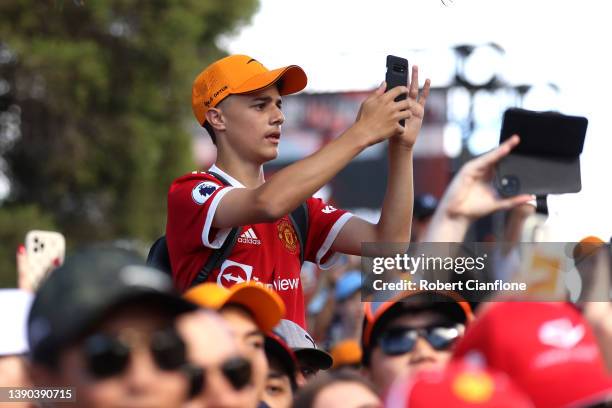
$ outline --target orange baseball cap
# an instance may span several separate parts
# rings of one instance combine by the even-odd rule
[[[216,310],[220,310],[225,306],[230,304],[239,305],[250,311],[259,328],[265,332],[270,332],[280,321],[285,313],[285,307],[283,302],[279,295],[259,284],[250,282],[233,285],[230,289],[221,287],[214,283],[205,283],[195,286],[184,293],[183,297],[188,300],[202,307]]]
[[[273,70],[269,70],[257,60],[245,55],[231,55],[215,62],[202,71],[195,79],[192,89],[192,109],[199,124],[204,125],[206,118],[206,113],[209,109],[218,105],[223,99],[232,94],[247,94],[266,88],[282,79],[280,95],[288,95],[303,90],[307,84],[307,77],[302,68],[296,65],[291,65]]]
[[[332,368],[339,368],[345,366],[359,365],[361,363],[362,355],[362,350],[358,341],[353,339],[346,339],[337,343],[331,348],[330,353],[334,362]]]
[[[605,242],[598,237],[594,236],[588,236],[583,238],[580,242],[576,244],[573,250],[573,256],[576,261],[582,260],[584,258],[595,254],[598,249],[605,245]]]

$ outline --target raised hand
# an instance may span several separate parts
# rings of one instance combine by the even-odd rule
[[[409,85],[409,91],[406,99],[409,103],[407,112],[410,114],[405,121],[405,125],[402,133],[393,136],[392,141],[395,141],[406,147],[412,148],[416,141],[419,132],[421,128],[425,110],[426,101],[430,91],[430,80],[427,79],[420,94],[419,92],[418,68],[415,64],[412,68],[412,73]]]
[[[449,187],[443,199],[447,214],[452,217],[464,217],[471,221],[499,210],[508,210],[519,205],[524,204],[533,199],[532,195],[521,195],[503,199],[499,197],[491,184],[494,174],[494,169],[497,162],[507,155],[520,141],[518,135],[514,135],[495,149],[466,163],[460,170]]]
[[[398,86],[385,93],[386,85],[384,81],[362,104],[356,119],[356,123],[353,125],[365,138],[367,144],[372,145],[404,132],[404,128],[398,122],[403,119],[406,120],[413,114],[409,109],[411,103],[408,99],[397,102],[394,99],[402,93],[408,93],[409,89],[404,86]]]

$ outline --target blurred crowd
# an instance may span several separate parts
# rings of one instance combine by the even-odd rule
[[[307,85],[304,71],[295,65],[268,71],[257,59],[237,54],[214,63],[195,79],[192,96],[194,114],[218,148],[217,162],[207,172],[194,171],[176,179],[169,188],[166,234],[155,242],[147,259],[127,249],[103,244],[69,250],[68,255],[47,258],[48,269],[41,270],[39,261],[53,241],[58,249],[65,245],[58,235],[26,235],[26,249],[17,250],[18,289],[0,289],[0,407],[70,406],[104,408],[207,407],[264,408],[489,407],[581,408],[612,407],[611,247],[598,237],[587,237],[569,251],[582,284],[577,297],[554,285],[548,300],[506,293],[491,293],[487,299],[468,299],[464,293],[445,290],[404,290],[385,298],[368,297],[367,281],[376,271],[365,269],[366,243],[374,243],[374,256],[389,254],[388,242],[401,246],[403,255],[418,243],[462,243],[475,222],[494,213],[505,214],[502,248],[494,254],[493,278],[533,273],[550,260],[544,252],[527,264],[517,250],[520,243],[537,241],[546,233],[544,200],[525,194],[502,198],[492,184],[496,167],[521,141],[518,135],[511,136],[495,149],[462,165],[440,199],[429,195],[413,197],[412,150],[421,127],[430,81],[419,91],[417,66],[407,84],[408,65],[389,64],[405,76],[390,91],[382,84],[362,104],[354,125],[319,151],[264,180],[262,165],[276,158],[283,121],[281,96],[301,91]],[[312,196],[368,146],[388,140],[389,174],[379,222],[373,224]],[[386,279],[401,278],[402,271],[397,266]],[[330,269],[341,253],[365,255],[345,256]],[[455,265],[449,274],[462,274]]]
[[[8,402],[6,395],[0,406],[159,407],[497,407],[612,407],[612,309],[609,302],[591,301],[587,293],[578,303],[566,301],[548,302],[497,298],[478,304],[467,302],[458,293],[439,291],[406,291],[387,301],[362,301],[361,259],[348,255],[330,271],[320,272],[308,297],[307,329],[284,318],[286,307],[276,291],[251,281],[225,288],[213,283],[198,284],[179,296],[169,275],[146,264],[139,254],[112,246],[101,245],[74,250],[60,267],[50,272],[35,292],[30,287],[0,290],[1,327],[0,346],[0,387],[73,390],[72,400]],[[462,241],[471,222],[494,211],[509,209],[508,218],[519,218],[518,226],[537,210],[533,204],[512,205],[508,200],[482,194],[493,194],[486,171],[499,157],[499,148],[464,165],[439,201],[430,195],[415,198],[413,241]],[[609,290],[610,286],[610,250],[602,240],[590,236],[574,248],[573,256],[583,276],[589,277],[584,290]],[[28,267],[20,250],[20,269]],[[480,208],[470,200],[477,191]]]

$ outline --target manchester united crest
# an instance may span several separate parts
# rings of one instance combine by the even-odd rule
[[[298,239],[293,227],[289,221],[282,219],[277,225],[278,236],[283,245],[290,253],[295,254],[297,251],[298,243]]]

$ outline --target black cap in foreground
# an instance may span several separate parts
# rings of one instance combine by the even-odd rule
[[[92,328],[114,308],[128,302],[137,301],[150,301],[160,305],[172,313],[178,314],[195,309],[194,305],[180,298],[174,291],[171,279],[163,273],[145,265],[144,261],[135,253],[114,247],[92,247],[76,252],[67,258],[64,264],[53,272],[41,286],[34,299],[28,319],[28,341],[33,361],[53,365],[59,351]]]

